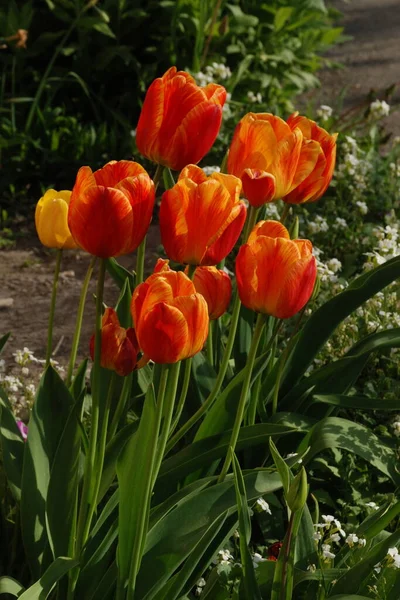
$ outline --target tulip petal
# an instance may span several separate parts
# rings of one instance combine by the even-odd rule
[[[275,316],[279,318],[289,318],[300,311],[304,307],[311,297],[314,288],[317,272],[315,256],[308,256],[295,263],[288,271],[286,276],[282,282],[280,295],[277,303]]]
[[[259,221],[255,226],[251,232],[247,241],[248,245],[252,243],[260,236],[264,236],[274,238],[282,237],[280,238],[291,239],[288,231],[284,225],[281,222],[272,220],[267,220],[265,221]]]
[[[193,279],[194,284],[197,292],[201,294],[205,298],[208,309],[209,319],[213,320],[217,319],[225,313],[228,307],[230,301],[232,290],[232,284],[229,275],[223,271],[212,266],[210,267],[198,267],[195,272]]]
[[[216,180],[220,182],[228,191],[230,195],[232,202],[235,203],[239,202],[240,195],[242,188],[242,182],[238,177],[231,175],[216,172],[211,175],[211,178]]]
[[[207,180],[207,176],[201,168],[193,164],[189,164],[182,170],[178,178],[178,181],[187,178],[199,185]]]
[[[155,199],[155,187],[153,182],[148,175],[144,172],[135,177],[128,177],[116,185],[116,189],[121,190],[126,196],[131,204],[133,217],[133,228],[131,234],[131,243],[129,252],[133,251],[137,248],[144,238],[148,230],[152,217]]]
[[[129,252],[132,244],[133,219],[131,205],[122,191],[112,188],[107,188],[100,186],[86,188],[83,193],[81,190],[73,192],[69,209],[69,227],[74,238],[81,247],[91,254],[103,258],[121,255]]]
[[[188,342],[188,325],[184,316],[179,309],[164,302],[157,304],[140,319],[137,330],[137,334],[140,346],[146,355],[150,357],[153,361],[160,364],[173,363],[178,362]]]
[[[78,247],[71,234],[68,224],[68,202],[72,192],[57,193],[55,190],[48,190],[38,203],[35,212],[35,223],[39,238],[43,245],[51,248],[66,249],[72,249]],[[67,193],[68,200],[64,199]]]
[[[276,185],[275,176],[267,172],[254,169],[245,169],[242,174],[243,190],[245,196],[251,205],[255,207],[259,207],[268,202],[270,202],[275,199]]]
[[[319,143],[313,140],[303,140],[299,160],[294,178],[289,192],[301,184],[308,177],[313,174],[318,166],[319,161],[324,158],[324,154]]]
[[[180,360],[183,360],[197,354],[203,347],[207,337],[209,321],[207,304],[203,296],[196,292],[195,294],[176,297],[171,303],[171,306],[177,307],[184,317],[187,324],[187,340],[185,346],[181,351]]]
[[[276,184],[275,199],[279,199],[286,195],[291,186],[295,176],[301,152],[303,137],[300,129],[295,129],[289,136],[279,141],[273,165],[270,166],[269,171],[276,177]]]
[[[246,218],[247,210],[244,203],[240,202],[232,211],[229,219],[228,224],[206,251],[200,263],[203,266],[208,266],[215,265],[222,261],[231,251],[235,245],[242,231]]]
[[[135,177],[141,174],[147,174],[144,168],[136,162],[126,160],[116,161],[115,160],[109,162],[102,168],[93,173],[97,185],[107,187],[117,187],[117,184],[128,177]]]
[[[165,87],[163,79],[159,78],[154,80],[148,89],[146,95],[142,108],[136,132],[136,144],[140,153],[155,162],[158,155],[159,136],[164,116],[164,105]]]

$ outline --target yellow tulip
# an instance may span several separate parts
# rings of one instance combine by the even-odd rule
[[[66,190],[58,191],[49,188],[37,204],[35,214],[35,223],[37,232],[40,240],[43,245],[51,248],[66,249],[70,249],[77,248],[78,246],[72,236],[68,226],[68,209],[71,195],[71,191]]]

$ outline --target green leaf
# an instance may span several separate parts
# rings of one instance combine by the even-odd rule
[[[24,587],[17,581],[10,577],[4,576],[0,578],[0,594],[9,594],[17,597],[24,591]]]
[[[80,478],[81,434],[80,414],[83,400],[83,394],[81,394],[81,401],[76,402],[72,409],[61,437],[59,445],[52,465],[46,501],[46,518],[49,542],[55,558],[61,556],[73,554],[73,544],[75,539],[78,487]]]
[[[286,395],[304,373],[324,344],[343,320],[371,297],[391,283],[400,276],[400,257],[395,257],[356,279],[342,292],[323,305],[310,317],[301,331],[294,349],[289,358],[282,379],[282,394]]]
[[[341,594],[339,595],[331,596],[330,595],[329,600],[370,600],[370,597],[363,596],[350,594]]]
[[[286,23],[290,18],[294,10],[294,8],[289,6],[285,6],[280,8],[279,8],[276,13],[274,19],[274,27],[276,32],[280,31],[284,26]]]
[[[77,560],[67,557],[58,557],[49,567],[40,579],[23,593],[20,597],[19,595],[20,600],[46,600],[56,584],[66,573],[79,564]]]
[[[217,376],[216,372],[207,359],[204,353],[199,352],[192,358],[192,375],[195,385],[193,385],[193,392],[197,395],[200,402],[203,403],[204,401],[209,395],[214,387]]]
[[[116,466],[118,458],[128,440],[133,436],[137,429],[140,421],[134,421],[121,429],[110,441],[107,445],[106,450],[99,493],[99,503],[109,489],[113,482],[116,474]]]
[[[286,496],[289,490],[290,483],[293,477],[288,466],[280,454],[271,438],[269,440],[269,448],[274,462],[282,482],[283,489]]]
[[[377,398],[371,398],[367,396],[360,396],[354,395],[349,396],[337,394],[328,394],[324,395],[318,394],[313,396],[313,401],[343,408],[349,408],[367,410],[400,410],[400,398],[392,400]]]
[[[127,277],[123,286],[121,290],[119,298],[116,305],[116,310],[118,317],[120,323],[122,327],[127,328],[132,327],[132,319],[130,309],[132,297],[132,292],[130,287],[129,278]]]
[[[76,402],[84,391],[86,387],[86,376],[88,361],[87,357],[81,363],[78,368],[71,386],[71,392]]]
[[[236,513],[236,496],[232,478],[230,475],[225,482],[207,488],[189,497],[176,508],[172,510],[149,531],[146,542],[145,551],[138,576],[136,590],[137,597],[143,600],[157,599],[157,594],[189,555],[194,547],[217,517],[228,511],[228,516]],[[248,474],[244,474],[244,479],[248,501],[253,502],[261,496],[275,491],[281,487],[281,483],[277,474],[272,474],[264,470],[254,470]]]
[[[166,167],[164,167],[163,172],[163,179],[165,191],[170,189],[175,185],[175,181],[170,169]]]
[[[249,548],[251,533],[251,525],[250,514],[244,481],[240,466],[236,456],[231,449],[232,455],[232,462],[234,477],[237,504],[239,520],[240,550],[243,575],[243,583],[246,600],[261,600],[261,596],[256,577],[253,563]]]
[[[168,494],[171,489],[183,478],[197,469],[201,467],[210,465],[213,461],[226,455],[229,446],[231,431],[227,431],[222,434],[216,435],[193,443],[163,462],[160,471],[156,484],[155,493]],[[288,427],[277,424],[270,424],[259,424],[241,428],[237,444],[237,450],[253,447],[259,445],[264,445],[267,443],[269,436],[281,436],[296,432],[296,430]]]
[[[400,474],[397,472],[393,448],[387,445],[366,427],[342,418],[333,417],[329,417],[322,420],[315,425],[302,441],[297,452],[302,452],[310,446],[310,450],[304,458],[304,463],[307,463],[317,454],[328,448],[341,448],[358,455],[367,461],[393,480],[396,485],[400,485]]]
[[[11,332],[8,332],[0,338],[0,352],[2,351],[9,338],[11,334]]]
[[[13,414],[6,394],[0,386],[0,432],[1,452],[3,465],[9,486],[15,499],[20,502],[21,494],[21,483],[24,457],[25,443],[22,437]]]
[[[158,433],[157,412],[153,385],[150,385],[147,393],[139,428],[126,444],[117,462],[117,474],[120,492],[119,513],[119,531],[118,562],[121,582],[127,580],[133,561],[140,565],[141,554],[143,549],[142,545],[147,531],[153,467],[157,445]],[[132,490],[136,491],[132,495]]]
[[[28,563],[35,578],[39,578],[43,567],[43,554],[48,543],[45,526],[45,508],[50,477],[50,473],[61,437],[71,409],[74,403],[72,396],[55,370],[50,366],[46,370],[40,381],[29,424],[29,429],[24,456],[21,495],[21,526],[24,545]]]
[[[133,272],[129,271],[119,264],[115,258],[106,259],[106,267],[107,271],[117,284],[120,289],[122,289],[124,285],[127,277],[129,281],[130,289],[133,290],[135,286],[135,275]]]

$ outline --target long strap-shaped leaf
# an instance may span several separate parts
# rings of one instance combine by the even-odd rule
[[[302,376],[321,348],[341,322],[368,299],[400,277],[400,257],[395,257],[356,279],[342,292],[320,307],[307,321],[299,336],[294,350],[288,360],[282,379],[282,394],[285,395]]]
[[[68,557],[58,557],[49,567],[40,579],[22,594],[19,598],[21,600],[46,600],[57,583],[66,573],[79,564],[78,561]]]

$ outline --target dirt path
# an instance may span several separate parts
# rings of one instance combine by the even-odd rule
[[[382,91],[393,84],[397,84],[397,88],[391,104],[400,103],[400,0],[334,0],[330,3],[345,15],[339,25],[344,27],[344,33],[353,37],[350,41],[334,48],[327,54],[328,58],[343,65],[345,69],[336,69],[324,70],[321,74],[321,88],[317,95],[317,102],[325,104],[333,104],[346,87],[345,106],[350,107],[361,103],[371,90]],[[386,127],[396,135],[400,135],[400,110],[393,111],[386,121]]]

